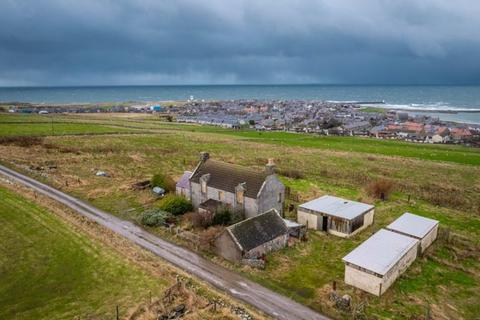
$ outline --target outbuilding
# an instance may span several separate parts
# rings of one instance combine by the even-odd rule
[[[297,221],[301,224],[307,225],[307,228],[324,231],[342,237],[350,237],[373,223],[374,215],[374,206],[372,205],[344,199],[332,196],[326,195],[303,204],[298,207],[297,214]]]
[[[245,259],[257,259],[272,251],[278,250],[285,247],[287,243],[289,235],[289,231],[284,221],[276,210],[273,209],[265,213],[249,218],[226,228],[215,240],[215,246],[217,254],[232,262],[241,262]]]
[[[424,217],[407,212],[405,213],[386,227],[386,229],[404,235],[418,239],[420,248],[418,253],[422,253],[434,242],[437,237],[438,232],[439,222],[436,220]]]
[[[353,286],[377,296],[382,295],[394,282],[416,259],[419,241],[411,237],[383,229],[381,229],[342,259],[345,264],[345,283]]]

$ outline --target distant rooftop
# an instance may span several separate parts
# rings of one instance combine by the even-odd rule
[[[416,239],[383,229],[381,229],[342,259],[345,262],[350,263],[381,275],[385,275],[410,249],[418,243]]]
[[[301,205],[299,207],[314,211],[315,211],[342,218],[350,220],[364,213],[369,211],[375,207],[369,204],[348,200],[332,196],[326,195],[308,202]]]
[[[408,212],[405,213],[385,228],[387,229],[409,235],[411,235],[417,238],[422,238],[428,234],[439,222],[436,220],[420,216]]]

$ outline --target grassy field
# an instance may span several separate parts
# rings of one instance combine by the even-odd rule
[[[145,134],[130,135],[120,134],[105,135],[44,137],[44,143],[28,148],[11,145],[0,145],[0,161],[13,166],[124,218],[136,221],[143,209],[155,205],[156,201],[149,191],[132,191],[131,184],[151,177],[154,173],[162,172],[176,178],[185,170],[195,168],[199,151],[209,151],[214,158],[255,168],[261,170],[268,158],[274,158],[280,172],[286,175],[294,167],[301,175],[295,179],[283,176],[283,180],[302,202],[327,193],[376,204],[375,224],[352,239],[341,239],[312,232],[308,241],[269,256],[266,270],[237,269],[253,279],[333,317],[346,319],[353,317],[332,307],[328,297],[332,282],[336,281],[340,292],[351,294],[355,304],[365,303],[364,314],[370,319],[422,319],[427,311],[436,319],[473,319],[480,313],[480,206],[480,150],[456,146],[421,145],[391,141],[345,137],[317,137],[300,134],[232,131],[215,128],[162,123],[154,118],[141,119],[113,117],[111,121],[146,128]],[[377,230],[392,221],[406,210],[440,220],[442,228],[441,236],[425,256],[417,260],[383,297],[379,299],[344,285],[342,257]],[[366,188],[369,182],[386,177],[394,184],[394,192],[388,201],[380,202],[369,197]],[[96,177],[93,172],[100,169],[111,173],[111,178]],[[91,121],[105,121],[105,117],[93,115]],[[165,236],[161,228],[153,231]],[[80,121],[90,121],[83,115]],[[213,258],[229,267],[235,267]]]
[[[119,305],[123,312],[148,296],[150,291],[157,296],[166,286],[168,282],[153,278],[111,250],[101,246],[90,240],[84,235],[74,231],[71,227],[49,212],[17,195],[0,187],[0,268],[1,272],[0,291],[0,319],[71,319],[78,315],[84,318],[113,318],[115,314],[115,306]]]

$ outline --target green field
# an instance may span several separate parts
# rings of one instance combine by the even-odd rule
[[[137,222],[144,207],[155,206],[156,200],[149,191],[135,191],[130,187],[133,183],[150,178],[155,173],[163,173],[177,178],[186,170],[191,170],[196,166],[199,151],[209,151],[213,158],[262,170],[268,158],[274,158],[283,181],[299,199],[287,201],[297,204],[325,193],[376,204],[374,225],[351,239],[343,239],[312,232],[309,241],[268,256],[267,270],[262,271],[240,268],[235,268],[255,280],[333,317],[351,319],[353,315],[343,313],[329,306],[328,292],[332,282],[336,281],[340,292],[351,295],[355,305],[366,301],[364,314],[370,319],[422,319],[428,310],[433,318],[470,319],[479,314],[480,284],[480,150],[459,146],[437,145],[424,145],[402,142],[349,137],[322,137],[310,135],[278,132],[233,131],[211,127],[159,122],[156,118],[123,118],[112,116],[111,122],[118,126],[135,125],[142,134],[135,135],[123,134],[80,136],[49,136],[44,138],[44,144],[29,148],[12,145],[0,145],[0,161],[18,168],[43,167],[53,164],[58,167],[54,170],[31,170],[26,172],[94,204],[123,218]],[[340,259],[375,231],[385,226],[406,211],[416,213],[437,219],[441,222],[441,236],[425,256],[417,260],[386,294],[379,299],[343,284],[343,264]],[[367,186],[370,182],[386,178],[394,184],[394,193],[386,202],[376,201],[369,196]],[[104,123],[108,115],[70,117],[69,121]],[[93,173],[96,168],[112,173],[110,178],[96,177]],[[162,236],[169,236],[165,230],[159,228],[150,230]],[[287,177],[292,170],[296,171],[297,178]]]
[[[160,293],[167,283],[159,279],[155,279],[111,250],[96,243],[78,232],[51,213],[16,194],[0,187],[0,319],[72,319],[79,315],[82,319],[113,319],[115,314],[115,306],[119,305],[123,313],[137,303],[147,298],[151,290],[154,295]]]

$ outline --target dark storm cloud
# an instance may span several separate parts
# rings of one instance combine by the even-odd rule
[[[266,0],[262,1],[186,0],[169,1],[141,0],[94,1],[42,0],[2,0],[0,4],[0,85],[148,84],[239,83],[480,83],[480,18],[480,3],[475,1],[451,1],[437,0],[397,1],[308,1]]]

